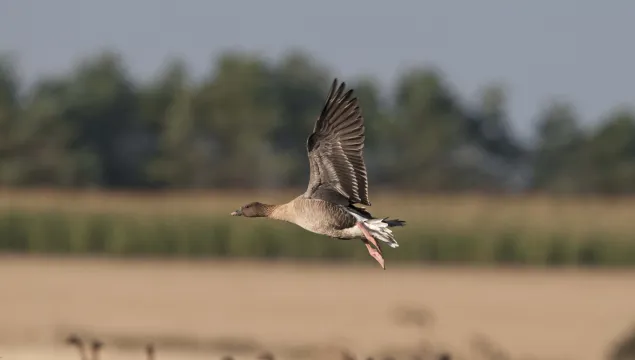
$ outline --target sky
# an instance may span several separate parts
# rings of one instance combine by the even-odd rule
[[[344,80],[363,74],[375,77],[387,95],[402,70],[415,65],[435,66],[441,69],[451,87],[467,102],[476,100],[479,88],[491,83],[502,83],[508,91],[508,106],[513,128],[524,138],[530,136],[539,111],[554,97],[571,102],[576,108],[584,124],[594,125],[615,106],[635,106],[635,41],[635,0],[555,0],[512,1],[508,0],[394,0],[390,1],[328,0],[305,2],[289,0],[248,1],[202,0],[0,0],[0,52],[9,52],[17,56],[20,76],[28,83],[40,75],[70,71],[82,57],[109,48],[122,52],[129,70],[144,79],[157,73],[171,56],[180,56],[188,63],[194,75],[203,75],[209,70],[215,56],[227,49],[241,49],[258,52],[275,60],[291,47],[306,50]]]

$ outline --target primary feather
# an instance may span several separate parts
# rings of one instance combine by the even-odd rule
[[[307,139],[307,148],[310,167],[310,178],[305,197],[322,199],[346,206],[350,204],[359,203],[370,206],[368,195],[368,185],[367,174],[363,156],[365,133],[364,121],[357,98],[353,96],[353,90],[345,91],[345,82],[338,85],[336,78],[333,82],[322,111],[315,124],[313,132]]]

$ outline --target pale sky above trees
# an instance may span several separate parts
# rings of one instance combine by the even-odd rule
[[[254,1],[154,0],[114,0],[101,2],[81,0],[5,0],[0,2],[0,52],[12,52],[18,59],[20,76],[29,83],[43,73],[69,71],[81,57],[107,47],[121,51],[128,66],[134,76],[147,77],[155,75],[170,56],[183,56],[194,75],[204,74],[211,66],[212,58],[228,48],[253,50],[275,58],[292,46],[308,51],[344,79],[360,74],[369,74],[377,78],[388,92],[402,69],[412,64],[429,64],[438,66],[459,94],[466,100],[476,100],[479,88],[493,82],[502,82],[508,90],[508,102],[513,126],[524,138],[531,133],[540,108],[554,95],[570,100],[576,108],[583,124],[594,123],[612,107],[635,101],[635,79],[632,75],[635,53],[632,37],[635,32],[635,2],[624,0],[602,2],[589,0],[527,1],[490,0],[361,2],[357,1],[323,0],[318,2],[300,2],[289,0]]]

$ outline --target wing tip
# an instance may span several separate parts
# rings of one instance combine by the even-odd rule
[[[331,97],[337,93],[339,94],[336,98],[347,97],[354,92],[353,89],[348,89],[345,93],[344,90],[346,89],[347,85],[346,81],[339,82],[339,79],[336,77],[334,77],[333,80],[331,87],[330,96]],[[344,96],[341,95],[344,93]]]

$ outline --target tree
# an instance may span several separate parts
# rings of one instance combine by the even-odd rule
[[[157,81],[143,90],[143,114],[151,129],[151,138],[154,144],[152,157],[148,160],[146,169],[148,177],[154,185],[178,187],[201,187],[208,186],[214,182],[214,176],[212,156],[214,151],[213,144],[209,131],[205,131],[194,110],[196,93],[194,88],[189,79],[188,72],[184,63],[178,59],[169,63],[165,71]]]
[[[0,184],[7,185],[15,184],[20,180],[21,164],[15,157],[15,144],[14,140],[16,123],[18,123],[21,110],[19,100],[19,82],[16,73],[14,63],[11,58],[7,55],[0,54]]]
[[[277,154],[278,172],[278,180],[275,186],[306,186],[308,179],[308,168],[306,146],[306,141],[320,112],[332,80],[326,68],[312,59],[306,54],[298,50],[294,50],[287,53],[273,68],[273,79],[279,118],[268,140]]]
[[[73,143],[77,140],[78,133],[65,118],[66,114],[67,95],[71,85],[63,79],[44,79],[36,84],[33,88],[25,102],[25,109],[16,130],[14,139],[19,145],[19,153],[17,157],[23,165],[23,173],[20,181],[22,185],[41,186],[54,185],[71,187],[76,186],[90,186],[98,182],[101,178],[100,169],[95,156],[80,149],[73,149]]]
[[[635,192],[635,116],[632,112],[625,109],[619,109],[609,114],[603,124],[590,140],[588,147],[592,186],[596,191],[607,194],[630,193]]]
[[[137,135],[141,131],[139,122],[137,94],[123,67],[121,59],[112,52],[105,52],[82,62],[71,78],[70,84],[65,100],[65,109],[63,118],[76,133],[76,137],[71,147],[72,151],[79,151],[96,162],[101,178],[98,182],[108,187],[130,187],[142,184],[141,151]]]
[[[588,188],[585,178],[585,138],[577,120],[577,114],[570,104],[562,102],[553,102],[541,112],[536,128],[538,140],[534,163],[534,188],[557,193],[566,193],[583,191]]]
[[[500,84],[491,84],[482,88],[480,92],[480,101],[477,107],[463,107],[463,113],[464,119],[462,128],[463,144],[457,154],[457,161],[461,159],[462,173],[459,178],[468,180],[463,187],[497,191],[505,189],[518,191],[524,189],[528,182],[526,178],[527,168],[526,151],[515,137],[511,128],[507,108],[507,98],[505,88]]]
[[[206,77],[192,79],[183,60],[173,59],[151,82],[134,82],[120,56],[109,50],[84,59],[70,73],[44,77],[22,90],[12,58],[0,55],[0,186],[50,186],[120,188],[161,187],[273,188],[306,186],[308,171],[306,140],[320,112],[333,77],[328,68],[307,53],[294,49],[275,62],[250,52],[228,51],[216,59]],[[365,158],[373,184],[423,191],[523,190],[526,185],[525,173],[533,172],[532,188],[555,193],[575,192],[628,193],[635,191],[635,116],[628,109],[614,109],[595,130],[582,131],[572,104],[555,101],[540,112],[536,128],[538,141],[533,149],[525,148],[515,136],[507,109],[507,90],[497,83],[482,88],[477,105],[466,105],[437,68],[414,67],[400,74],[393,94],[384,100],[381,86],[373,77],[342,78],[359,99],[366,126]]]
[[[460,132],[462,117],[453,95],[446,86],[440,73],[433,69],[415,68],[402,74],[398,81],[395,103],[395,112],[400,150],[399,172],[406,172],[411,176],[401,178],[405,186],[428,190],[448,188],[452,188],[452,182],[449,177],[451,168],[449,161],[450,154],[460,143]]]
[[[214,166],[223,171],[216,171],[214,185],[222,187],[253,187],[270,185],[275,178],[276,171],[279,167],[272,147],[267,140],[281,119],[279,108],[276,102],[273,73],[267,63],[251,54],[232,52],[221,56],[216,64],[216,69],[205,81],[197,97],[197,113],[211,133],[215,151],[214,158]]]

